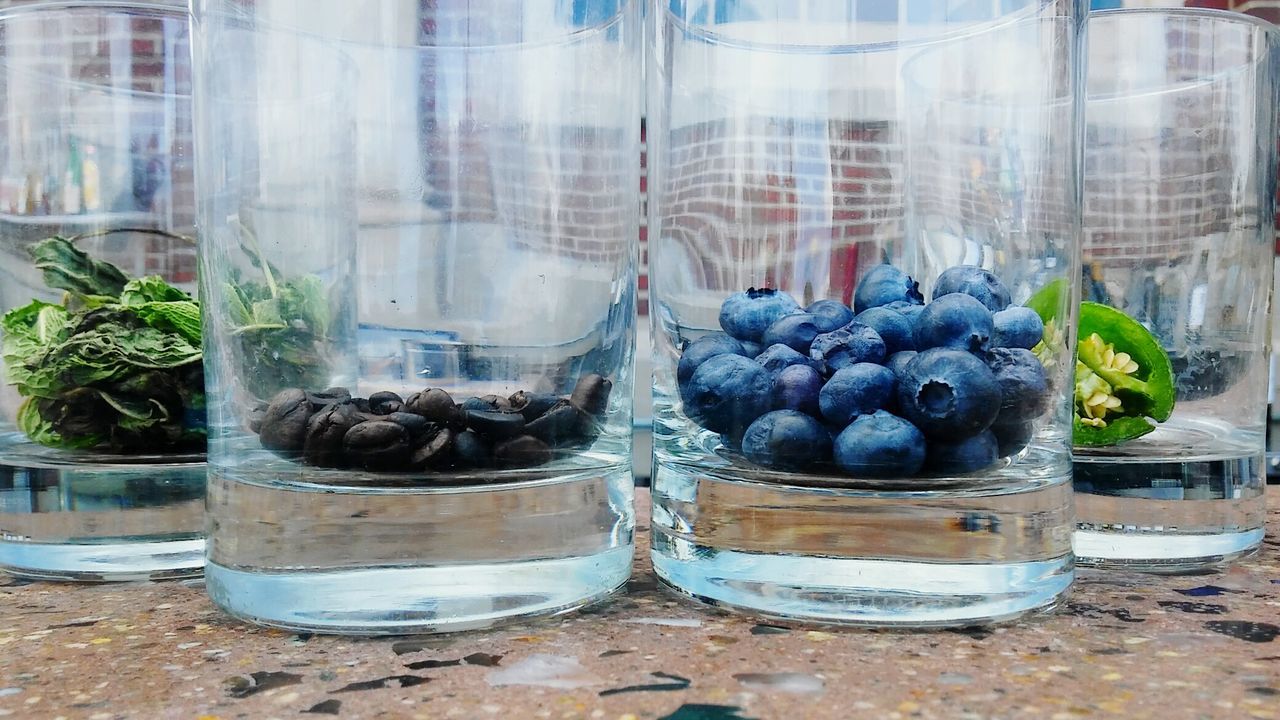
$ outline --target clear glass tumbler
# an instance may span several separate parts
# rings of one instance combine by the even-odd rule
[[[1068,364],[1078,261],[1078,48],[1084,9],[1071,2],[979,3],[841,3],[760,1],[729,9],[701,1],[664,4],[651,25],[649,123],[655,406],[652,557],[658,576],[675,589],[703,601],[777,618],[827,623],[908,626],[964,625],[1008,618],[1053,605],[1072,582]],[[1030,303],[1056,320],[1049,333]]]
[[[230,0],[200,0],[194,4],[202,277],[209,329],[210,443],[208,591],[218,606],[243,619],[289,628],[361,634],[454,631],[571,609],[606,597],[628,579],[633,555],[633,482],[630,460],[638,218],[640,99],[638,2],[354,3],[342,0],[261,1],[249,10]]]
[[[1082,562],[1165,572],[1194,571],[1256,550],[1263,537],[1267,384],[1268,303],[1271,289],[1275,184],[1277,29],[1261,21],[1226,12],[1179,10],[1117,10],[1090,16],[1084,220],[1084,268],[1076,387],[1075,482],[1078,523],[1074,549]]]
[[[0,11],[0,364],[0,568],[24,576],[91,581],[148,579],[198,574],[203,566],[203,504],[205,477],[205,404],[199,308],[193,297],[196,279],[188,22],[184,10],[140,3],[67,3],[15,7]]]

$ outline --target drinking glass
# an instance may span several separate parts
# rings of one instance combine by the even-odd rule
[[[199,574],[203,565],[203,505],[205,474],[205,405],[199,308],[193,297],[196,277],[188,25],[185,11],[150,4],[56,2],[0,10],[0,298],[3,380],[0,384],[0,569],[32,577],[87,581],[152,579]]]
[[[202,267],[209,329],[210,439],[208,591],[218,606],[243,619],[287,628],[366,634],[455,631],[574,608],[605,598],[628,579],[633,553],[633,483],[630,460],[639,170],[638,2],[352,3],[342,0],[259,1],[250,9],[230,0],[194,2]]]
[[[1077,365],[1075,484],[1078,515],[1075,550],[1083,563],[1167,572],[1202,570],[1254,551],[1263,539],[1268,317],[1275,215],[1277,29],[1262,21],[1221,11],[1132,9],[1095,13],[1090,17],[1085,146],[1084,261],[1080,339],[1083,367]],[[1133,363],[1103,362],[1107,346]]]

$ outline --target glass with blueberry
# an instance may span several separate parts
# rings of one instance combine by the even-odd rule
[[[779,1],[713,14],[674,4],[657,17],[663,46],[652,51],[650,133],[654,390],[653,563],[661,580],[695,599],[768,616],[828,623],[925,626],[985,623],[1052,605],[1072,581],[1070,522],[1071,332],[1076,313],[1074,293],[1046,291],[1078,273],[1075,143],[1077,107],[1074,66],[1083,8],[1075,2],[974,4],[959,14],[925,2],[884,17],[829,3]]]
[[[1078,519],[1075,547],[1081,563],[1159,572],[1189,572],[1215,567],[1255,551],[1263,540],[1267,374],[1268,310],[1274,254],[1275,78],[1277,28],[1244,16],[1212,11],[1116,10],[1090,16],[1090,65],[1087,81],[1083,288],[1074,381],[1075,490]]]
[[[526,0],[516,14],[490,3],[435,8],[435,3],[353,4],[344,0],[244,9],[238,0],[200,0],[192,13],[201,48],[202,126],[211,162],[203,164],[202,253],[210,332],[210,549],[206,585],[215,603],[237,617],[281,627],[338,633],[375,634],[458,631],[577,608],[610,596],[630,575],[634,524],[631,442],[638,221],[634,190],[639,171],[639,2]]]

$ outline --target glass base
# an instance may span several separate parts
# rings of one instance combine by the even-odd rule
[[[0,541],[0,570],[16,576],[42,580],[57,580],[83,582],[120,582],[174,579],[199,576],[204,568],[205,542],[202,538],[161,542],[133,542],[98,544],[55,544]]]
[[[1075,533],[1073,542],[1078,564],[1092,567],[1153,573],[1180,574],[1204,572],[1252,554],[1258,550],[1264,537],[1264,530],[1259,528],[1241,532],[1195,535],[1161,534],[1156,533],[1140,534],[1079,529]]]
[[[571,610],[604,599],[629,579],[633,560],[634,490],[629,465],[620,461],[589,469],[548,466],[509,477],[496,470],[488,478],[438,477],[428,486],[408,475],[392,478],[267,463],[211,471],[209,486],[210,542],[206,585],[212,600],[232,615],[252,622],[294,630],[359,635],[454,632]]]
[[[156,457],[143,459],[77,455],[72,463],[70,455],[13,441],[7,436],[0,439],[0,569],[25,577],[82,581],[136,581],[198,576],[204,563],[204,515],[205,467],[204,462]]]
[[[239,571],[210,563],[206,569],[206,586],[211,599],[227,612],[245,621],[297,631],[366,635],[442,633],[480,629],[527,618],[569,612],[607,598],[626,582],[632,565],[632,547],[621,547],[595,556],[505,564],[370,569],[350,571],[264,574]]]
[[[1053,607],[1070,587],[1075,573],[1070,547],[1071,494],[1068,476],[1001,489],[894,492],[776,485],[723,476],[658,461],[654,480],[653,565],[660,579],[675,590],[700,601],[774,619],[822,624],[892,627],[949,627],[999,622]]]

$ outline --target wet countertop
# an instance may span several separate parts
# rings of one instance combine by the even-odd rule
[[[1083,570],[1070,600],[1059,612],[992,629],[914,633],[786,628],[691,606],[659,589],[643,551],[626,594],[588,612],[484,632],[452,636],[361,639],[301,635],[243,625],[222,615],[206,599],[200,582],[70,586],[0,577],[0,716],[27,718],[426,718],[579,718],[697,720],[876,717],[895,718],[1280,718],[1280,493],[1271,488],[1268,536],[1263,552],[1219,574],[1158,577]],[[647,548],[648,532],[643,528],[637,546]],[[642,491],[636,500],[646,509],[649,495]]]

